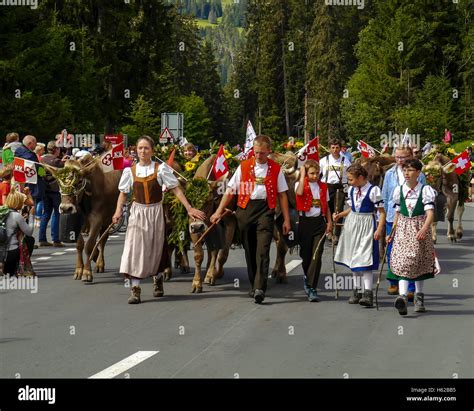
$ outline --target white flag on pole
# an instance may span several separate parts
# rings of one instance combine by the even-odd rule
[[[256,134],[250,120],[249,120],[247,124],[246,136],[246,140],[244,149],[244,153],[248,153],[253,146],[253,142],[256,137]]]

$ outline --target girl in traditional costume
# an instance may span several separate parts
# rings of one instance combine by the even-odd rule
[[[391,254],[391,272],[388,277],[399,281],[399,295],[394,303],[400,315],[407,315],[407,302],[408,280],[415,281],[416,290],[415,297],[415,312],[425,312],[423,288],[424,279],[433,278],[436,270],[434,245],[431,236],[431,224],[434,218],[435,191],[430,186],[419,183],[417,179],[422,169],[422,163],[417,159],[411,159],[404,162],[402,166],[404,175],[406,180],[404,184],[396,188],[393,194],[393,200],[396,211],[394,222],[395,232]]]
[[[349,208],[339,213],[334,213],[333,218],[335,223],[342,218],[348,216],[344,223],[344,227],[335,255],[335,263],[348,267],[353,272],[353,294],[349,299],[349,304],[358,304],[368,307],[373,307],[373,275],[372,271],[378,269],[379,259],[379,251],[378,241],[382,235],[385,222],[385,212],[380,188],[369,183],[367,179],[368,171],[358,164],[354,164],[347,169],[348,183],[351,187],[348,202]],[[362,291],[361,276],[363,280],[365,290],[362,297]],[[377,225],[375,212],[378,211],[380,216]]]

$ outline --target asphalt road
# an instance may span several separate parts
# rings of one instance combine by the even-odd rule
[[[165,285],[165,297],[157,299],[152,297],[152,284],[147,280],[142,287],[142,305],[127,305],[128,291],[117,271],[123,246],[123,233],[109,240],[106,253],[106,272],[95,276],[93,284],[86,284],[72,279],[75,262],[74,248],[36,250],[32,259],[39,278],[37,291],[0,289],[0,378],[183,378],[473,378],[473,288],[472,270],[474,235],[474,207],[467,206],[464,216],[464,236],[461,242],[449,245],[446,235],[446,223],[438,227],[439,240],[436,247],[443,273],[425,284],[427,313],[415,314],[411,305],[407,317],[400,317],[393,305],[394,298],[386,294],[387,282],[380,284],[380,311],[347,304],[350,290],[342,291],[339,300],[334,300],[334,291],[323,289],[327,276],[332,276],[331,249],[326,246],[320,284],[321,303],[308,303],[302,287],[302,271],[297,254],[287,255],[287,261],[294,269],[290,272],[288,284],[276,284],[271,280],[264,305],[257,305],[247,296],[248,286],[243,249],[231,250],[224,277],[215,287],[205,286],[203,294],[190,294],[192,274],[175,273],[174,278]],[[338,267],[338,275],[350,274]]]

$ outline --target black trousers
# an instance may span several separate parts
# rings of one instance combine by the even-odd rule
[[[20,262],[20,249],[18,246],[16,249],[10,250],[7,252],[4,264],[3,270],[4,274],[15,275],[17,274],[19,262]],[[34,245],[35,241],[34,237],[30,236],[25,236],[25,240],[30,256],[31,256],[34,249]]]
[[[329,198],[328,205],[331,213],[337,212],[341,212],[344,210],[345,194],[343,190],[343,184],[327,184],[328,188]],[[341,232],[342,226],[340,225],[334,225],[334,234],[339,237]],[[338,224],[342,224],[344,219],[338,220]],[[336,202],[336,196],[337,198],[337,205]],[[339,194],[336,193],[339,191]]]
[[[248,276],[252,289],[261,289],[265,292],[266,290],[270,259],[270,248],[273,237],[275,210],[268,208],[267,200],[250,200],[245,210],[239,207],[236,212],[236,215],[242,243],[245,251],[245,255],[247,266]]]
[[[17,274],[18,266],[20,259],[20,255],[19,246],[18,248],[11,250],[8,251],[6,257],[3,270],[4,274],[8,274],[12,276]]]
[[[324,248],[325,239],[326,221],[322,216],[314,217],[310,217],[300,216],[298,227],[298,239],[300,247],[300,256],[302,259],[302,265],[304,273],[306,277],[306,281],[309,287],[316,289],[317,287],[321,270],[322,260],[322,255]],[[314,256],[317,248],[320,241],[321,241],[317,254]]]

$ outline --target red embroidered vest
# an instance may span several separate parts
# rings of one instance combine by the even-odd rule
[[[241,165],[241,178],[237,205],[240,207],[245,209],[249,201],[255,186],[255,175],[254,171],[255,163],[255,157],[242,161]],[[278,175],[280,170],[280,166],[272,160],[268,158],[268,168],[264,183],[266,190],[268,208],[273,209],[277,206],[276,205],[278,190]]]
[[[313,198],[310,186],[309,185],[309,181],[307,177],[305,177],[304,182],[303,195],[296,195],[296,207],[298,211],[308,212],[312,206]],[[327,186],[325,183],[318,181],[319,188],[320,202],[320,206],[322,214],[326,217],[327,211],[327,199],[326,195],[327,191]]]

